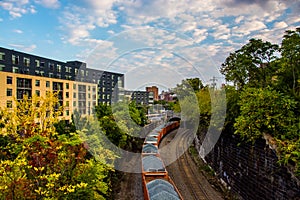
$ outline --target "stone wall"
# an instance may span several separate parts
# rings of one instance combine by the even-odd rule
[[[222,135],[219,139],[213,150],[205,157],[205,161],[213,168],[217,175],[238,199],[268,199],[266,200],[275,199],[294,199],[300,199],[300,187],[299,180],[292,176],[285,167],[278,165],[278,159],[274,150],[269,147],[263,139],[257,141],[254,145],[250,144],[242,143],[240,139],[233,135]],[[199,139],[195,141],[197,149],[199,149]]]

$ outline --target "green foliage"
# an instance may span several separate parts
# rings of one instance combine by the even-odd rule
[[[208,87],[205,87],[196,93],[197,99],[198,99],[200,115],[200,120],[199,125],[200,130],[206,130],[208,127],[210,122],[211,116],[211,99],[210,92]]]
[[[280,163],[287,165],[291,165],[297,175],[300,175],[300,158],[299,154],[300,134],[300,120],[298,116],[298,111],[299,101],[289,95],[281,93],[270,87],[268,88],[257,88],[245,87],[239,96],[238,104],[240,111],[240,113],[236,115],[234,126],[236,134],[240,135],[245,140],[254,143],[257,139],[268,136],[267,139],[270,144],[275,148],[278,154]],[[233,120],[232,117],[226,120]]]
[[[297,98],[299,99],[300,97],[300,45],[299,47],[300,41],[300,28],[298,28],[294,31],[290,31],[292,30],[286,31],[286,33],[283,39],[281,49],[282,53],[281,66],[282,66],[279,72],[278,77],[280,80],[281,78],[280,82],[284,82],[288,86],[289,92]]]
[[[186,79],[187,84],[189,84],[195,92],[196,92],[203,88],[204,87],[202,81],[198,78],[189,78],[191,79]]]
[[[270,73],[270,62],[274,61],[279,50],[278,45],[272,44],[269,42],[264,42],[259,39],[252,39],[240,49],[231,54],[227,57],[225,62],[222,64],[221,73],[224,74],[227,81],[232,81],[238,88],[242,88],[245,84],[249,84],[262,87],[266,87],[270,77],[269,75],[272,71]]]
[[[299,85],[300,81],[299,77],[300,61],[300,29],[286,31],[280,48],[276,45],[257,39],[252,39],[240,49],[231,54],[222,65],[221,72],[225,75],[226,79],[233,82],[235,87],[226,86],[227,108],[225,127],[225,132],[233,132],[241,136],[241,138],[254,143],[259,138],[265,137],[276,150],[280,159],[280,162],[293,168],[297,175],[300,175],[300,155],[299,151],[300,143],[300,127],[299,110],[300,90]]]
[[[146,125],[146,108],[142,106],[136,104],[132,102],[128,104],[124,102],[119,103],[115,104],[111,107],[106,105],[100,105],[96,107],[96,115],[100,124],[102,130],[110,141],[115,145],[123,149],[132,150],[132,147],[138,145],[139,141],[134,138],[137,137],[142,126]]]
[[[274,90],[269,89],[253,88],[245,88],[240,95],[240,99],[239,103],[241,112],[239,116],[237,117],[235,125],[234,125],[236,129],[235,133],[253,142],[257,139],[262,137],[263,133],[272,135],[274,137],[280,139],[292,139],[297,137],[296,117],[294,111],[296,104],[295,100],[288,96],[280,93]]]
[[[0,123],[4,125],[0,129],[0,139],[1,143],[0,152],[0,199],[104,199],[109,193],[109,189],[110,185],[107,181],[107,175],[112,170],[111,167],[92,158],[87,160],[87,151],[77,133],[57,134],[54,124],[58,123],[58,117],[62,109],[57,107],[58,100],[55,95],[49,93],[46,98],[36,97],[29,99],[25,97],[23,101],[17,102],[13,111],[6,109],[0,109],[1,116]],[[40,106],[36,106],[38,102]]]

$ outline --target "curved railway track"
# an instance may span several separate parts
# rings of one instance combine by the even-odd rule
[[[179,128],[179,131],[176,130],[166,136],[162,141],[160,147],[163,147],[171,142],[175,144],[170,147],[169,152],[176,152],[176,156],[179,158],[175,162],[166,167],[175,184],[181,193],[184,199],[210,200],[214,200],[223,199],[219,193],[213,189],[205,177],[198,169],[188,152],[184,152],[187,148],[193,138],[193,134],[187,131],[181,131]],[[162,155],[162,157],[166,157],[169,155]]]

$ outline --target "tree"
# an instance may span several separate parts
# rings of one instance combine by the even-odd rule
[[[296,28],[295,32],[291,30],[286,31],[286,32],[283,39],[281,47],[282,56],[281,63],[280,61],[281,66],[280,70],[278,72],[278,78],[282,80],[280,80],[280,84],[284,84],[288,87],[286,89],[293,95],[299,98],[300,96],[300,76],[299,78],[300,72],[300,45],[299,47],[300,41],[300,28]]]
[[[100,126],[109,140],[115,145],[123,149],[132,150],[132,147],[138,145],[135,144],[140,142],[134,138],[139,137],[139,132],[141,128],[146,122],[145,109],[144,111],[143,107],[138,108],[136,104],[132,102],[128,104],[125,102],[120,102],[110,106],[104,105],[100,105],[96,107],[96,114],[99,120]]]
[[[0,199],[99,199],[103,199],[109,195],[109,185],[106,181],[108,173],[112,170],[110,166],[98,161],[93,158],[87,158],[88,153],[78,134],[74,133],[64,134],[57,134],[54,124],[58,122],[60,113],[62,109],[58,107],[58,100],[55,94],[49,93],[45,98],[34,96],[29,100],[26,96],[23,100],[15,102],[16,106],[11,110],[4,108],[0,108],[0,140],[3,144],[0,148]]]
[[[238,50],[228,56],[222,66],[220,71],[225,77],[227,81],[232,81],[236,87],[241,88],[246,84],[250,84],[262,87],[266,87],[271,78],[269,75],[273,71],[270,67],[270,63],[277,58],[277,54],[279,50],[278,45],[268,42],[264,42],[260,39],[251,39],[248,43]]]
[[[260,138],[269,138],[269,144],[273,142],[281,162],[287,164],[292,161],[296,172],[300,175],[300,155],[299,151],[300,143],[299,127],[300,121],[295,112],[297,103],[294,98],[276,91],[270,88],[244,88],[240,95],[240,99],[238,103],[241,111],[239,116],[237,117],[234,125],[236,134],[240,135],[244,139],[253,143]]]

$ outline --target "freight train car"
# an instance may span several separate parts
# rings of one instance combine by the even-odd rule
[[[142,151],[142,182],[145,200],[158,200],[162,199],[179,200],[183,199],[171,178],[170,178],[158,151],[158,147],[161,140],[164,136],[173,130],[179,127],[180,123],[179,121],[170,121],[165,124],[159,126],[149,133],[145,139]]]

